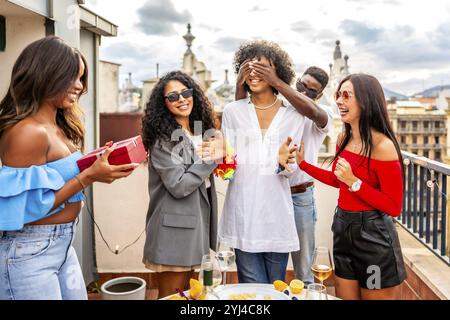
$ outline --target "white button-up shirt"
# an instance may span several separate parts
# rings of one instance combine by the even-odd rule
[[[333,113],[332,109],[326,106],[322,105],[318,105],[318,107],[324,110],[327,114],[328,118],[327,125],[323,128],[318,127],[316,123],[310,119],[305,118],[305,123],[303,135],[304,145],[305,151],[305,161],[313,165],[318,166],[318,156],[320,148],[326,136],[330,130],[332,126],[333,118]],[[295,186],[314,180],[312,177],[302,170],[298,170],[293,174],[289,177],[290,185]],[[296,140],[295,143],[299,143]]]
[[[284,174],[277,174],[278,162],[278,151],[280,146],[290,135],[293,139],[293,143],[299,144],[304,130],[305,118],[291,106],[283,106],[278,110],[269,127],[263,135],[261,131],[255,109],[249,98],[245,98],[229,104],[225,106],[222,117],[222,130],[225,137],[234,149],[236,154],[237,167],[234,178],[229,184],[219,226],[219,241],[247,252],[288,252],[300,250],[294,217],[293,207],[288,176]],[[295,171],[299,170],[298,165],[289,166]]]

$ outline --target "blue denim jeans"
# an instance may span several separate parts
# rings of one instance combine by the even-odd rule
[[[277,280],[285,280],[287,264],[288,263],[289,253],[276,253],[272,252],[254,253],[249,253],[235,248],[236,263],[239,283],[263,283],[270,284]]]
[[[26,226],[19,231],[5,232],[0,232],[0,300],[87,300],[86,288],[79,263],[72,243],[74,235],[74,223],[56,225]]]
[[[314,186],[308,188],[304,193],[297,193],[292,195],[294,210],[295,221],[300,245],[300,250],[291,253],[291,256],[294,268],[295,276],[298,279],[302,280],[306,284],[314,283],[314,278],[310,268],[312,264],[312,258],[315,246],[315,226],[317,218],[316,208],[314,198]]]

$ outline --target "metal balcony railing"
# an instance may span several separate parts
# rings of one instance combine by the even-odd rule
[[[403,209],[401,215],[396,219],[398,223],[420,241],[428,248],[449,265],[450,265],[450,249],[449,211],[447,195],[447,178],[450,174],[450,166],[442,163],[418,156],[414,154],[402,151],[404,162],[405,171],[404,180],[404,186]]]

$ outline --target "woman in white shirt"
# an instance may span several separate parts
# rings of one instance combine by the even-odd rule
[[[299,170],[294,166],[279,170],[277,149],[279,145],[285,141],[287,137],[301,138],[305,119],[291,106],[286,106],[277,96],[278,92],[264,81],[250,72],[246,74],[244,87],[250,94],[250,98],[239,100],[229,104],[223,109],[222,130],[226,138],[236,151],[238,163],[234,179],[229,184],[219,228],[219,240],[235,248],[236,260],[239,282],[271,283],[275,280],[285,280],[289,252],[299,250],[299,242],[296,230],[288,177],[293,170]],[[261,41],[253,41],[242,45],[236,53],[234,61],[236,74],[244,63],[255,59],[264,64],[275,66],[279,78],[289,84],[293,80],[295,73],[289,57],[277,44]],[[286,148],[290,141],[285,144]]]

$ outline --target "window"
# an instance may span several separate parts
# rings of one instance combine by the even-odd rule
[[[429,158],[429,151],[428,150],[424,150],[423,152],[423,156],[426,158]]]
[[[401,136],[401,142],[402,144],[406,144],[406,136]]]
[[[441,161],[441,152],[440,151],[436,151],[435,154],[435,159],[433,160],[440,161]]]
[[[424,121],[423,124],[424,129],[428,129],[429,127],[429,121]]]
[[[406,121],[400,121],[400,128],[402,129],[406,129]]]
[[[435,136],[435,144],[439,144],[439,136]]]
[[[412,142],[413,144],[417,144],[417,136],[413,136],[412,138]]]
[[[416,130],[417,128],[417,126],[418,122],[416,121],[414,121],[412,122],[413,130]]]
[[[440,128],[440,122],[439,121],[435,121],[435,128],[438,129]]]
[[[423,142],[424,144],[428,144],[429,142],[429,137],[428,136],[424,136],[423,138]]]

